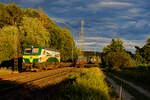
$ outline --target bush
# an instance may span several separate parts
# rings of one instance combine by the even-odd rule
[[[85,68],[76,70],[76,72],[71,76],[70,77],[67,81],[70,80],[70,82],[66,87],[62,89],[62,93],[61,93],[63,97],[61,97],[65,99],[63,100],[113,100],[114,98],[109,96],[111,95],[109,94],[110,90],[105,80],[105,77],[103,73],[100,69],[95,67],[94,69],[94,67],[92,68],[87,69]],[[117,100],[116,98],[115,100]]]
[[[111,52],[106,55],[105,56],[103,62],[107,64],[106,65],[110,68],[108,69],[118,69],[127,68],[134,67],[135,66],[135,62],[131,57],[130,55],[125,52],[121,52],[117,51],[119,52]]]

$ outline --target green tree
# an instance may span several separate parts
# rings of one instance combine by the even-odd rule
[[[4,4],[0,3],[0,28],[11,26],[16,27],[18,34],[16,34],[10,37],[17,37],[16,41],[18,42],[18,46],[19,50],[17,49],[20,56],[22,56],[21,50],[23,46],[32,45],[44,46],[53,48],[60,51],[61,55],[62,61],[70,61],[73,59],[77,59],[78,53],[79,50],[75,47],[75,44],[72,36],[68,29],[64,29],[60,27],[53,21],[49,18],[47,14],[45,14],[41,8],[37,11],[36,9],[27,8],[29,9],[24,9],[13,3],[14,4]],[[3,33],[5,33],[4,31]],[[13,47],[15,47],[14,45]]]
[[[103,53],[113,52],[111,51],[115,52],[120,51],[125,51],[125,49],[123,45],[123,41],[121,41],[118,37],[116,41],[114,38],[113,38],[110,43],[110,45],[107,45],[105,48],[104,46]]]
[[[23,46],[32,45],[44,46],[48,46],[50,42],[50,36],[48,31],[44,28],[42,24],[37,18],[25,17],[24,16],[22,23],[22,27],[21,25],[20,29],[23,35]]]
[[[150,38],[148,38],[146,42],[146,45],[150,45]]]
[[[0,58],[1,56],[0,61],[1,62],[7,60],[12,60],[10,59],[17,58],[18,56],[18,47],[20,43],[18,37],[19,39],[19,32],[17,28],[18,27],[12,26],[6,26],[8,27],[3,27],[0,31],[0,38],[1,36],[0,42],[1,40],[0,44],[1,42],[0,46],[1,50],[0,51]]]
[[[1,4],[0,3],[1,8],[0,9],[0,27],[2,27],[6,25],[15,25],[20,26],[22,19],[24,15],[23,9],[15,4],[14,3],[12,4],[7,5]]]
[[[121,52],[117,51],[118,52],[111,52],[106,55],[106,58],[109,68],[118,69],[126,68],[133,67],[135,66],[135,62],[134,61],[131,57],[130,55],[125,52]]]
[[[106,48],[105,46],[103,50],[102,61],[103,66],[106,66],[111,69],[120,69],[124,68],[131,67],[135,66],[135,62],[134,61],[131,57],[130,54],[128,54],[125,50],[124,45],[123,47],[123,43],[118,37],[117,40],[113,39],[112,40],[108,46],[107,44]]]
[[[77,52],[73,38],[70,32],[68,31],[70,30],[64,29],[63,30],[63,35],[65,35],[61,38],[60,39],[60,40],[56,42],[62,41],[60,45],[61,46],[57,45],[62,48],[59,48],[61,52],[61,55],[62,61],[72,61],[72,59],[75,60],[77,55],[76,52],[77,54]]]
[[[137,47],[136,45],[135,49],[136,47],[136,53],[134,58],[136,59],[138,65],[139,64],[150,64],[150,39],[148,38],[145,45],[141,48]]]
[[[37,18],[39,15],[36,9],[34,9],[28,8],[24,10],[24,13],[26,17],[28,17]]]

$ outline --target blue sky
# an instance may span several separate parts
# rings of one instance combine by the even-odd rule
[[[102,51],[103,47],[108,44],[112,38],[116,38],[118,37],[122,39],[127,50],[129,50],[133,52],[135,50],[134,45],[143,46],[146,40],[146,39],[150,37],[150,0],[13,0],[14,2],[18,4],[24,8],[32,8],[36,9],[40,6],[44,11],[50,17],[59,25],[63,27],[67,27],[62,23],[64,22],[69,24],[70,25],[74,28],[80,31],[80,21],[84,19],[85,23],[84,28],[85,50],[93,50],[95,49],[99,51]],[[80,45],[79,40],[80,38],[78,34],[70,29],[78,46]],[[11,0],[0,0],[0,2],[6,3],[10,3],[13,1]]]

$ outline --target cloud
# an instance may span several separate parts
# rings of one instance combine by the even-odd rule
[[[150,17],[149,19],[150,13],[149,14],[150,8],[150,4],[149,0],[85,0],[34,0],[14,0],[24,8],[28,8],[28,7],[36,9],[38,6],[42,7],[47,14],[52,17],[51,19],[56,22],[59,26],[63,27],[67,27],[62,23],[66,22],[67,23],[75,29],[79,30],[79,32],[81,28],[81,24],[80,22],[83,18],[85,22],[84,26],[85,46],[89,47],[94,48],[96,47],[98,50],[102,50],[105,45],[109,44],[109,43],[113,37],[119,37],[123,39],[125,47],[129,50],[134,51],[134,46],[138,44],[142,46],[147,38],[150,36]],[[73,37],[79,39],[79,35],[70,28],[69,28],[72,33]],[[3,3],[6,0],[2,0]],[[128,42],[131,41],[133,42]]]
[[[86,40],[90,40],[103,41],[110,41],[111,39],[111,38],[99,37],[87,37],[83,38]]]
[[[111,40],[112,40],[112,38],[100,37],[85,37],[84,40],[84,46],[85,46],[84,50],[85,50],[92,48],[90,49],[95,48],[97,49],[95,50],[102,51],[105,46],[109,45]],[[135,52],[135,46],[143,47],[142,46],[144,45],[143,42],[142,42],[138,40],[132,40],[134,41],[130,40],[127,40],[123,38],[119,38],[123,41],[125,49],[132,52]],[[80,40],[76,40],[76,44],[79,48],[81,44],[80,41]]]
[[[44,0],[21,0],[19,1],[27,2],[40,3],[46,1]]]
[[[84,46],[96,45],[96,42],[84,42]],[[79,44],[77,45],[81,45],[81,41],[76,42]]]
[[[141,20],[136,23],[136,28],[139,28],[144,27],[144,26],[149,24],[150,23],[145,20]]]
[[[101,6],[110,7],[123,6],[132,6],[132,4],[127,2],[114,2],[111,1],[107,2],[100,2],[99,5]]]
[[[59,23],[65,23],[67,21],[65,19],[61,18],[57,18],[51,17],[52,20]]]
[[[98,11],[103,11],[105,9],[106,11],[109,7],[110,8],[112,9],[110,11],[113,9],[111,8],[116,9],[116,8],[120,10],[122,9],[120,8],[127,8],[133,6],[133,4],[128,2],[117,2],[113,1],[115,2],[111,1],[97,1],[99,2],[92,3],[87,6],[87,9],[90,11],[94,11],[96,13]]]
[[[58,5],[71,5],[76,2],[81,1],[79,0],[54,0],[56,1],[51,4]]]
[[[142,47],[144,44],[140,43],[140,41],[136,40],[134,41],[122,39],[124,43],[125,48],[130,51],[131,49],[131,51],[135,51],[136,50],[135,47],[136,46]]]

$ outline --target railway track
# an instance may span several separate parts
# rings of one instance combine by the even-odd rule
[[[34,86],[42,88],[42,87],[53,84],[54,83],[56,83],[63,80],[66,76],[67,78],[67,74],[68,76],[70,72],[71,73],[74,68],[69,68],[71,69],[67,69],[57,70],[55,73],[55,71],[50,73],[46,72],[36,74],[38,73],[36,73],[32,75],[22,76],[24,77],[9,79],[12,81],[19,82],[19,84],[15,84],[13,86],[13,84],[11,85],[0,89],[0,98],[3,97],[5,96],[3,95],[8,95],[8,94],[18,90],[20,89],[21,91],[22,87],[22,86],[26,85],[30,86]],[[2,85],[1,83],[0,85]],[[42,75],[39,75],[40,74]]]

